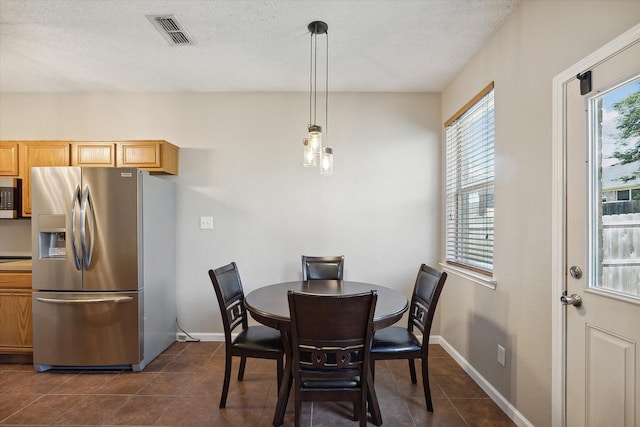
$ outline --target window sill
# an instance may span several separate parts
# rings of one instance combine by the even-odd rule
[[[445,263],[438,264],[446,271],[458,276],[464,278],[482,286],[486,287],[490,289],[495,290],[497,286],[497,281],[493,277],[489,277],[466,269]]]

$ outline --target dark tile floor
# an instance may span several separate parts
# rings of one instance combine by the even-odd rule
[[[243,383],[232,377],[226,409],[218,409],[224,368],[224,346],[220,342],[174,343],[139,374],[128,371],[63,371],[34,373],[29,356],[0,355],[0,425],[57,426],[122,425],[133,426],[214,426],[218,427],[271,426],[276,397],[275,362],[249,359]],[[406,361],[377,362],[376,367],[376,387],[384,426],[511,426],[515,425],[439,345],[432,345],[430,349],[430,370],[434,412],[427,413],[420,383],[411,385]],[[351,404],[331,403],[308,403],[303,406],[303,425],[315,427],[327,426],[338,427],[359,425],[351,420]],[[283,426],[293,426],[293,404],[290,400]],[[234,358],[234,376],[237,372],[239,358]]]

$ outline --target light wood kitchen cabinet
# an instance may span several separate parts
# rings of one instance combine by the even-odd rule
[[[73,142],[71,152],[71,166],[100,166],[137,167],[150,173],[169,174],[178,174],[178,147],[164,140],[136,140],[133,141],[99,142],[95,141]]]
[[[31,192],[30,171],[32,167],[41,166],[70,166],[70,143],[61,141],[31,141],[20,143],[20,176],[22,179],[22,193],[23,197],[22,204],[23,216],[31,216]]]
[[[116,143],[116,165],[119,167],[138,167],[151,173],[178,174],[178,147],[164,140],[150,140],[148,141],[124,141]]]
[[[0,273],[0,353],[32,353],[33,334],[32,323],[32,277],[31,272],[12,272],[10,273]]]
[[[112,142],[73,142],[71,146],[71,166],[91,166],[112,167],[116,166],[115,156],[116,148],[116,144]]]
[[[0,176],[15,176],[22,179],[22,217],[31,217],[31,192],[30,171],[33,166],[77,166],[136,167],[154,174],[178,174],[179,152],[178,147],[164,140],[101,141],[43,141],[0,141]]]
[[[0,176],[18,176],[19,172],[18,165],[19,165],[18,148],[19,147],[17,142],[6,141],[2,141],[0,144]]]

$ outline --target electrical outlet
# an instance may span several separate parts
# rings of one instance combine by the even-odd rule
[[[200,217],[200,229],[213,229],[213,217],[209,216],[204,216]]]
[[[497,361],[501,366],[505,367],[506,361],[506,352],[505,348],[500,345],[498,345],[497,356]]]

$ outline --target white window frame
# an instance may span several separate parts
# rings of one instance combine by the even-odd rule
[[[446,152],[445,175],[445,267],[452,272],[466,277],[478,283],[495,288],[493,265],[494,241],[494,206],[493,202],[495,174],[495,155],[494,82],[484,88],[448,120],[444,123]],[[485,122],[478,128],[479,119]]]

